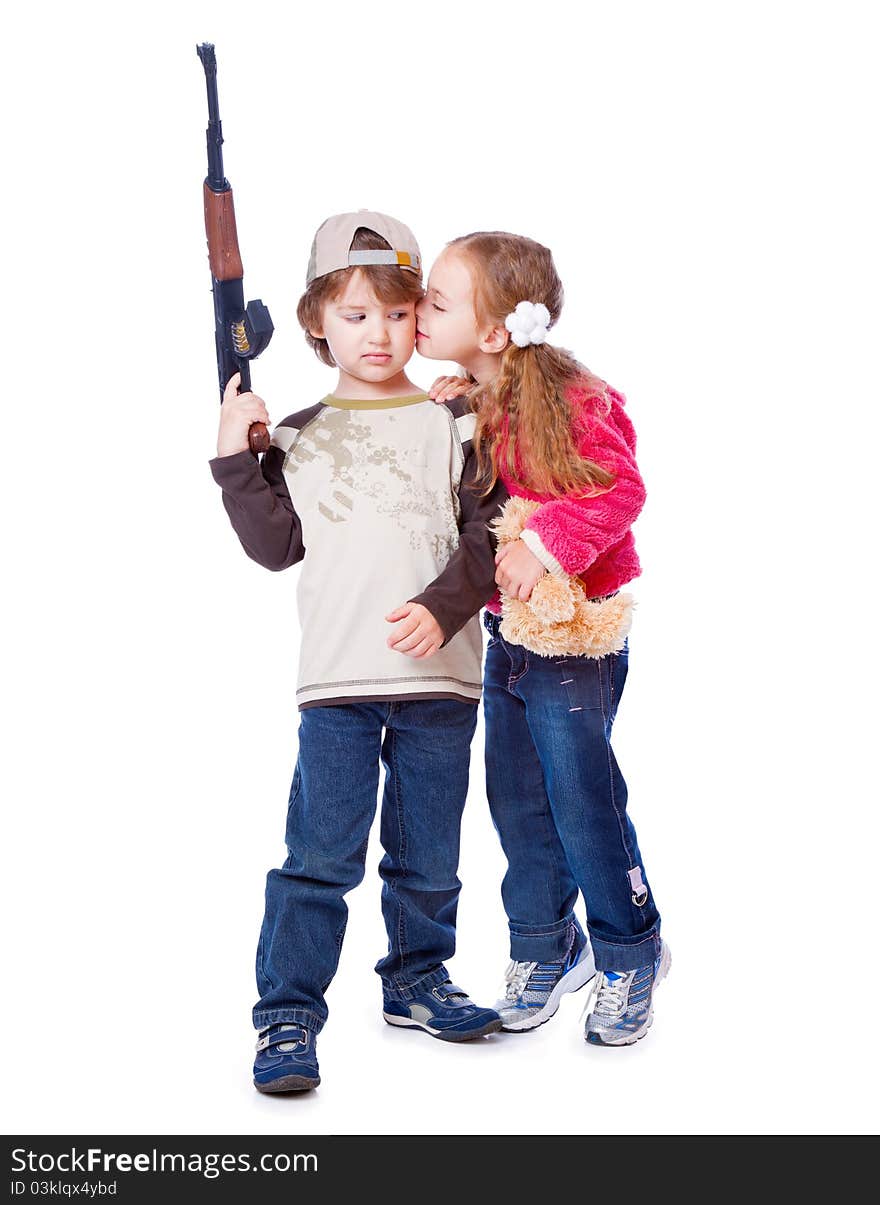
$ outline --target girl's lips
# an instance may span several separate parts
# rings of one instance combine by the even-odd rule
[[[419,338],[428,338],[428,337],[425,333],[420,330],[417,329],[416,333],[416,337]]]

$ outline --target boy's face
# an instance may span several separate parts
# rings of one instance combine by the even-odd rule
[[[343,294],[323,304],[322,329],[309,331],[314,337],[326,339],[333,357],[341,372],[360,381],[382,383],[401,373],[413,354],[415,339],[415,303],[411,300],[387,305],[378,300],[363,273],[356,269],[350,275]]]
[[[426,295],[416,306],[417,324],[416,348],[426,358],[452,361],[466,366],[477,348],[480,338],[474,307],[474,294],[470,271],[465,261],[453,251],[445,250],[438,258],[430,272]]]

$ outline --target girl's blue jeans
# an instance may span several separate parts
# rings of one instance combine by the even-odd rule
[[[490,809],[509,865],[502,884],[502,899],[509,919],[512,958],[518,961],[554,961],[565,956],[575,918],[572,911],[579,889],[584,898],[588,929],[598,970],[626,971],[651,963],[660,951],[660,919],[648,884],[634,828],[627,812],[627,789],[610,744],[611,730],[627,675],[628,649],[599,659],[576,656],[543,657],[505,641],[499,632],[500,618],[486,610],[483,621],[489,633],[484,679],[487,793]]]
[[[467,793],[471,742],[476,724],[477,705],[445,699],[422,699],[311,707],[301,711],[298,756],[288,803],[286,834],[288,857],[281,868],[268,873],[264,917],[258,946],[256,970],[260,997],[252,1016],[257,1029],[278,1022],[292,1022],[319,1032],[328,1016],[324,995],[335,973],[348,918],[344,895],[363,879],[370,827],[377,807],[380,756],[386,772],[379,834],[385,852],[380,864],[382,909],[388,936],[388,952],[376,965],[386,996],[404,1000],[449,978],[443,960],[454,955],[456,910],[461,883],[457,877],[461,817]]]

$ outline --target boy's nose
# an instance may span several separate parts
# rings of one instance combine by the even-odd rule
[[[390,337],[387,327],[384,322],[380,322],[373,325],[369,332],[369,342],[383,345],[389,342]]]

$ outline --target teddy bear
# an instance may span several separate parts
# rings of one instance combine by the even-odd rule
[[[600,601],[588,600],[580,577],[547,573],[535,585],[527,602],[510,596],[501,591],[502,611],[501,634],[508,643],[520,645],[539,655],[577,655],[599,658],[621,650],[631,626],[634,603],[632,595],[620,592]],[[491,524],[500,548],[518,538],[528,519],[539,508],[540,503],[512,495]]]

